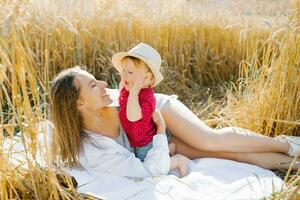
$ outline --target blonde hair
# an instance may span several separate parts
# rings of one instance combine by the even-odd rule
[[[130,60],[134,63],[135,67],[139,68],[143,68],[145,73],[149,72],[151,74],[151,78],[154,79],[154,76],[151,70],[146,63],[141,60],[141,59],[131,56],[128,56],[124,57],[121,61],[122,65],[124,62],[128,62]]]
[[[82,121],[82,117],[77,109],[76,102],[79,96],[80,86],[76,87],[74,83],[75,77],[83,73],[88,73],[82,69],[78,66],[63,70],[53,79],[51,86],[51,117],[55,128],[53,138],[52,148],[53,152],[55,158],[61,161],[65,162],[66,165],[71,166],[75,166],[79,165],[78,157],[81,146],[81,142],[85,135],[82,131],[83,126]]]

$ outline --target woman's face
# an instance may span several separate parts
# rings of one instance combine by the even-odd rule
[[[74,81],[74,85],[78,88],[79,87],[80,88],[79,97],[77,101],[77,106],[80,111],[88,110],[92,111],[96,111],[106,107],[110,104],[112,103],[112,101],[106,91],[107,83],[103,81],[96,80],[94,76],[87,72],[76,76]]]

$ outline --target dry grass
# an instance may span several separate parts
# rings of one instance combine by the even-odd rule
[[[229,124],[247,128],[266,135],[279,135],[283,133],[294,135],[299,135],[300,127],[300,56],[299,52],[300,48],[300,35],[299,22],[292,17],[287,28],[271,31],[267,40],[261,40],[257,41],[257,51],[250,57],[242,61],[240,65],[240,77],[237,88],[233,85],[230,92],[227,96],[227,107],[221,110],[224,114],[222,119]]]
[[[171,94],[175,93],[203,119],[212,126],[219,127],[230,125],[244,127],[268,135],[290,134],[299,136],[300,124],[300,24],[300,2],[295,0],[291,1],[294,9],[292,13],[289,1],[225,1],[221,3],[217,1],[149,1],[74,1],[70,0],[62,1],[47,0],[35,1],[8,1],[0,0],[0,105],[0,142],[2,146],[0,150],[1,159],[0,168],[1,177],[0,199],[22,198],[43,199],[68,199],[73,198],[77,199],[88,198],[75,193],[71,179],[67,178],[68,185],[59,184],[55,166],[45,168],[38,166],[35,159],[36,155],[37,131],[33,124],[48,117],[48,96],[50,81],[57,72],[64,68],[80,64],[88,66],[89,70],[98,78],[107,81],[111,87],[117,87],[118,77],[109,60],[114,52],[127,50],[141,40],[157,48],[164,60],[162,70],[166,77],[163,83],[158,86],[157,91]],[[25,145],[26,160],[12,164],[12,154],[3,150],[4,139],[14,136],[17,131],[22,131],[21,139]],[[274,194],[274,199],[294,198],[295,193],[299,192],[299,173],[287,179],[288,187],[278,194]]]

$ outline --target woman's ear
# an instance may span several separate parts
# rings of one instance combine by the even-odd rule
[[[77,99],[79,100],[76,100],[76,104],[77,108],[79,111],[83,111],[84,107],[84,104],[82,100],[81,99]]]

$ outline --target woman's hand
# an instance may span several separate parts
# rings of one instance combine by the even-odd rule
[[[170,170],[173,170],[177,168],[181,177],[183,177],[187,175],[188,175],[189,171],[189,169],[188,165],[189,159],[186,157],[180,154],[176,154],[171,157]]]
[[[157,127],[157,134],[165,134],[166,132],[166,125],[161,113],[157,108],[153,113],[152,118]]]

